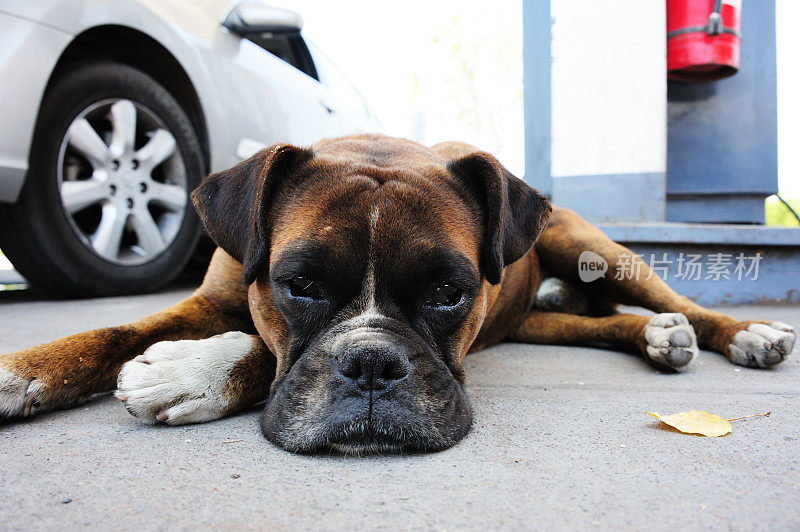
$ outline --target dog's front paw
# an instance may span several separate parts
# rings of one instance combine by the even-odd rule
[[[796,338],[794,327],[781,322],[770,322],[768,323],[750,323],[745,330],[737,332],[728,348],[728,358],[735,364],[748,367],[763,368],[778,364],[785,360],[793,350]]]
[[[682,370],[697,355],[698,351],[696,336],[693,328],[684,315],[679,313],[663,313],[654,315],[645,327],[644,336],[646,341],[645,354],[650,361],[658,366],[674,370]]]
[[[203,340],[187,340],[158,342],[134,359],[123,366],[118,378],[118,388],[115,394],[131,414],[149,423],[160,421],[173,425],[200,423],[220,418],[227,414],[231,403],[225,392],[232,367],[253,349],[253,339],[243,332],[229,332]]]
[[[0,420],[31,416],[42,409],[43,397],[43,387],[41,381],[34,379],[26,379],[0,367]]]

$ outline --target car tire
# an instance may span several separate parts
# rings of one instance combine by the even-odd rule
[[[148,292],[161,287],[177,275],[190,258],[200,235],[200,222],[187,196],[205,174],[200,142],[186,114],[169,92],[142,71],[114,62],[94,62],[81,65],[54,82],[44,96],[33,138],[27,178],[19,199],[15,204],[0,204],[0,247],[15,267],[36,289],[56,297],[78,297]]]

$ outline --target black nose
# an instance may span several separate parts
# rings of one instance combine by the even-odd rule
[[[389,347],[361,346],[355,346],[346,350],[339,360],[339,371],[342,376],[355,382],[362,391],[382,390],[387,388],[408,375],[410,366],[406,355],[399,349]]]

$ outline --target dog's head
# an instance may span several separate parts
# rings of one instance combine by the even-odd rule
[[[277,358],[276,376],[262,420],[263,433],[273,442],[291,451],[341,450],[347,452],[394,450],[437,450],[453,445],[468,432],[473,417],[464,389],[462,360],[479,331],[506,266],[524,255],[540,233],[551,208],[545,198],[503,168],[491,154],[477,152],[448,162],[414,142],[375,136],[326,140],[307,150],[282,144],[265,150],[231,169],[209,176],[193,194],[193,200],[213,240],[242,264],[253,319],[262,338]]]

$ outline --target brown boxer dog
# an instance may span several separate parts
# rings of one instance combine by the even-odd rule
[[[698,345],[724,354],[735,364],[764,368],[782,362],[792,349],[796,334],[787,324],[757,321],[740,322],[677,295],[636,256],[642,275],[637,279],[616,279],[609,275],[590,283],[579,282],[579,254],[590,249],[614,267],[622,256],[634,255],[568,209],[552,208],[545,197],[508,172],[493,156],[463,143],[443,143],[429,149],[413,142],[380,136],[356,136],[322,141],[308,149],[279,144],[230,169],[207,177],[192,197],[211,237],[219,245],[201,287],[184,302],[129,325],[94,330],[0,357],[0,418],[20,417],[73,405],[112,388],[131,413],[145,421],[184,424],[218,419],[268,398],[261,423],[266,438],[290,451],[337,450],[347,452],[444,449],[460,440],[469,431],[473,417],[464,390],[464,355],[504,340],[558,344],[604,343],[639,352],[657,367],[680,371],[697,353]],[[616,303],[637,304],[659,313],[651,317],[614,313]]]

